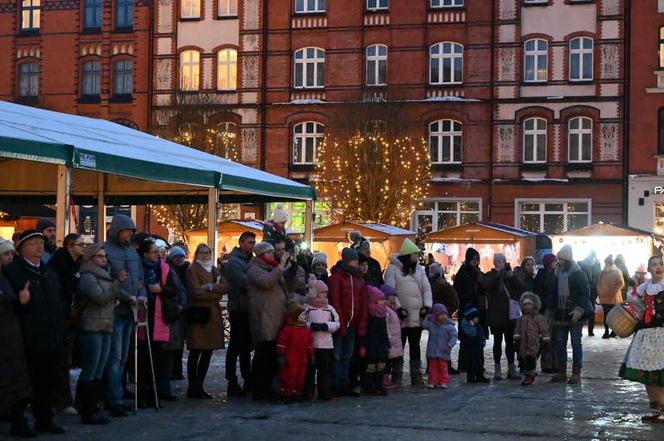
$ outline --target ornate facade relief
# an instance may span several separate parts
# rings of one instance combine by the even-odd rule
[[[614,123],[605,123],[600,126],[600,160],[605,161],[613,161],[618,160],[618,136],[620,124]]]
[[[516,126],[512,125],[502,125],[498,127],[498,146],[496,154],[496,158],[497,162],[513,162],[516,148]]]
[[[241,131],[241,154],[242,162],[255,162],[257,159],[257,149],[256,128],[243,128]]]

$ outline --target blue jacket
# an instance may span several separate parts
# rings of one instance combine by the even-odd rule
[[[121,270],[127,270],[128,274],[128,278],[122,286],[122,292],[128,296],[146,297],[143,266],[140,258],[136,250],[127,243],[119,243],[117,237],[119,232],[124,229],[130,229],[135,231],[136,227],[132,219],[125,215],[117,214],[113,218],[109,230],[107,239],[104,245],[110,269],[109,270],[112,279],[117,279]],[[120,300],[120,304],[115,307],[115,315],[128,318],[133,316],[130,303],[126,300]]]
[[[427,330],[429,334],[426,353],[427,358],[437,358],[447,360],[451,360],[451,350],[457,343],[457,330],[453,321],[449,319],[440,326],[430,313],[423,322],[423,328]]]
[[[461,327],[464,333],[467,340],[473,340],[482,341],[486,340],[486,336],[482,327],[480,324],[474,325],[470,323],[464,318],[461,322]]]

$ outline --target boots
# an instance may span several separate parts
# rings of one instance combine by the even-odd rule
[[[509,364],[508,367],[507,379],[513,379],[517,380],[522,379],[517,371],[515,364]]]
[[[367,394],[372,395],[376,394],[377,391],[376,386],[375,376],[376,372],[370,372],[366,371],[363,375],[363,384],[364,390]],[[382,386],[382,381],[381,384]]]
[[[392,362],[392,382],[398,386],[402,386],[403,382],[403,358],[399,358]]]
[[[531,385],[534,382],[536,374],[530,373],[526,373],[524,378],[521,383],[522,385],[527,386]]]
[[[499,363],[495,363],[494,370],[494,374],[493,379],[496,380],[501,380],[502,378],[502,371],[501,364]]]
[[[95,425],[104,425],[110,423],[109,419],[102,417],[97,414],[96,395],[95,384],[92,382],[83,382],[79,381],[77,385],[77,400],[79,404],[79,411],[81,415],[81,423]]]
[[[579,367],[573,367],[572,374],[568,381],[568,384],[574,385],[579,384],[581,384],[581,368]]]
[[[388,395],[388,393],[384,386],[383,382],[384,378],[384,372],[382,371],[377,371],[374,375],[375,387],[376,393],[377,395],[386,396]]]
[[[420,360],[410,360],[410,366],[411,386],[423,386],[424,384],[422,373],[421,371]]]
[[[551,382],[558,383],[563,383],[567,381],[567,367],[566,362],[560,362],[558,368],[558,373],[553,376],[551,380]]]
[[[228,380],[228,384],[227,393],[228,396],[237,397],[242,397],[246,396],[244,391],[240,386],[236,378],[234,379]]]

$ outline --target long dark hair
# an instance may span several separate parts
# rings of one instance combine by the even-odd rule
[[[416,262],[412,262],[410,258],[410,255],[404,255],[402,256],[398,256],[397,259],[401,262],[402,266],[403,275],[406,276],[410,274],[414,274],[415,271],[418,263]]]
[[[65,249],[69,249],[69,247],[73,245],[81,236],[79,234],[75,233],[71,233],[67,235],[66,235],[63,240],[63,248]]]

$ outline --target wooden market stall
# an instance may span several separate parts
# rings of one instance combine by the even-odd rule
[[[481,221],[427,234],[424,241],[427,252],[431,252],[435,258],[445,269],[446,273],[455,274],[458,269],[464,261],[466,249],[473,246],[480,254],[480,266],[483,271],[489,271],[493,266],[493,255],[500,252],[504,253],[513,268],[519,265],[523,257],[536,255],[536,244],[538,234],[501,224]]]
[[[313,252],[324,252],[328,258],[328,263],[330,267],[341,257],[341,250],[351,244],[350,237],[351,232],[357,232],[370,241],[372,256],[385,268],[390,255],[398,252],[404,239],[408,238],[415,241],[416,232],[380,223],[366,223],[343,222],[319,228],[314,230]]]

